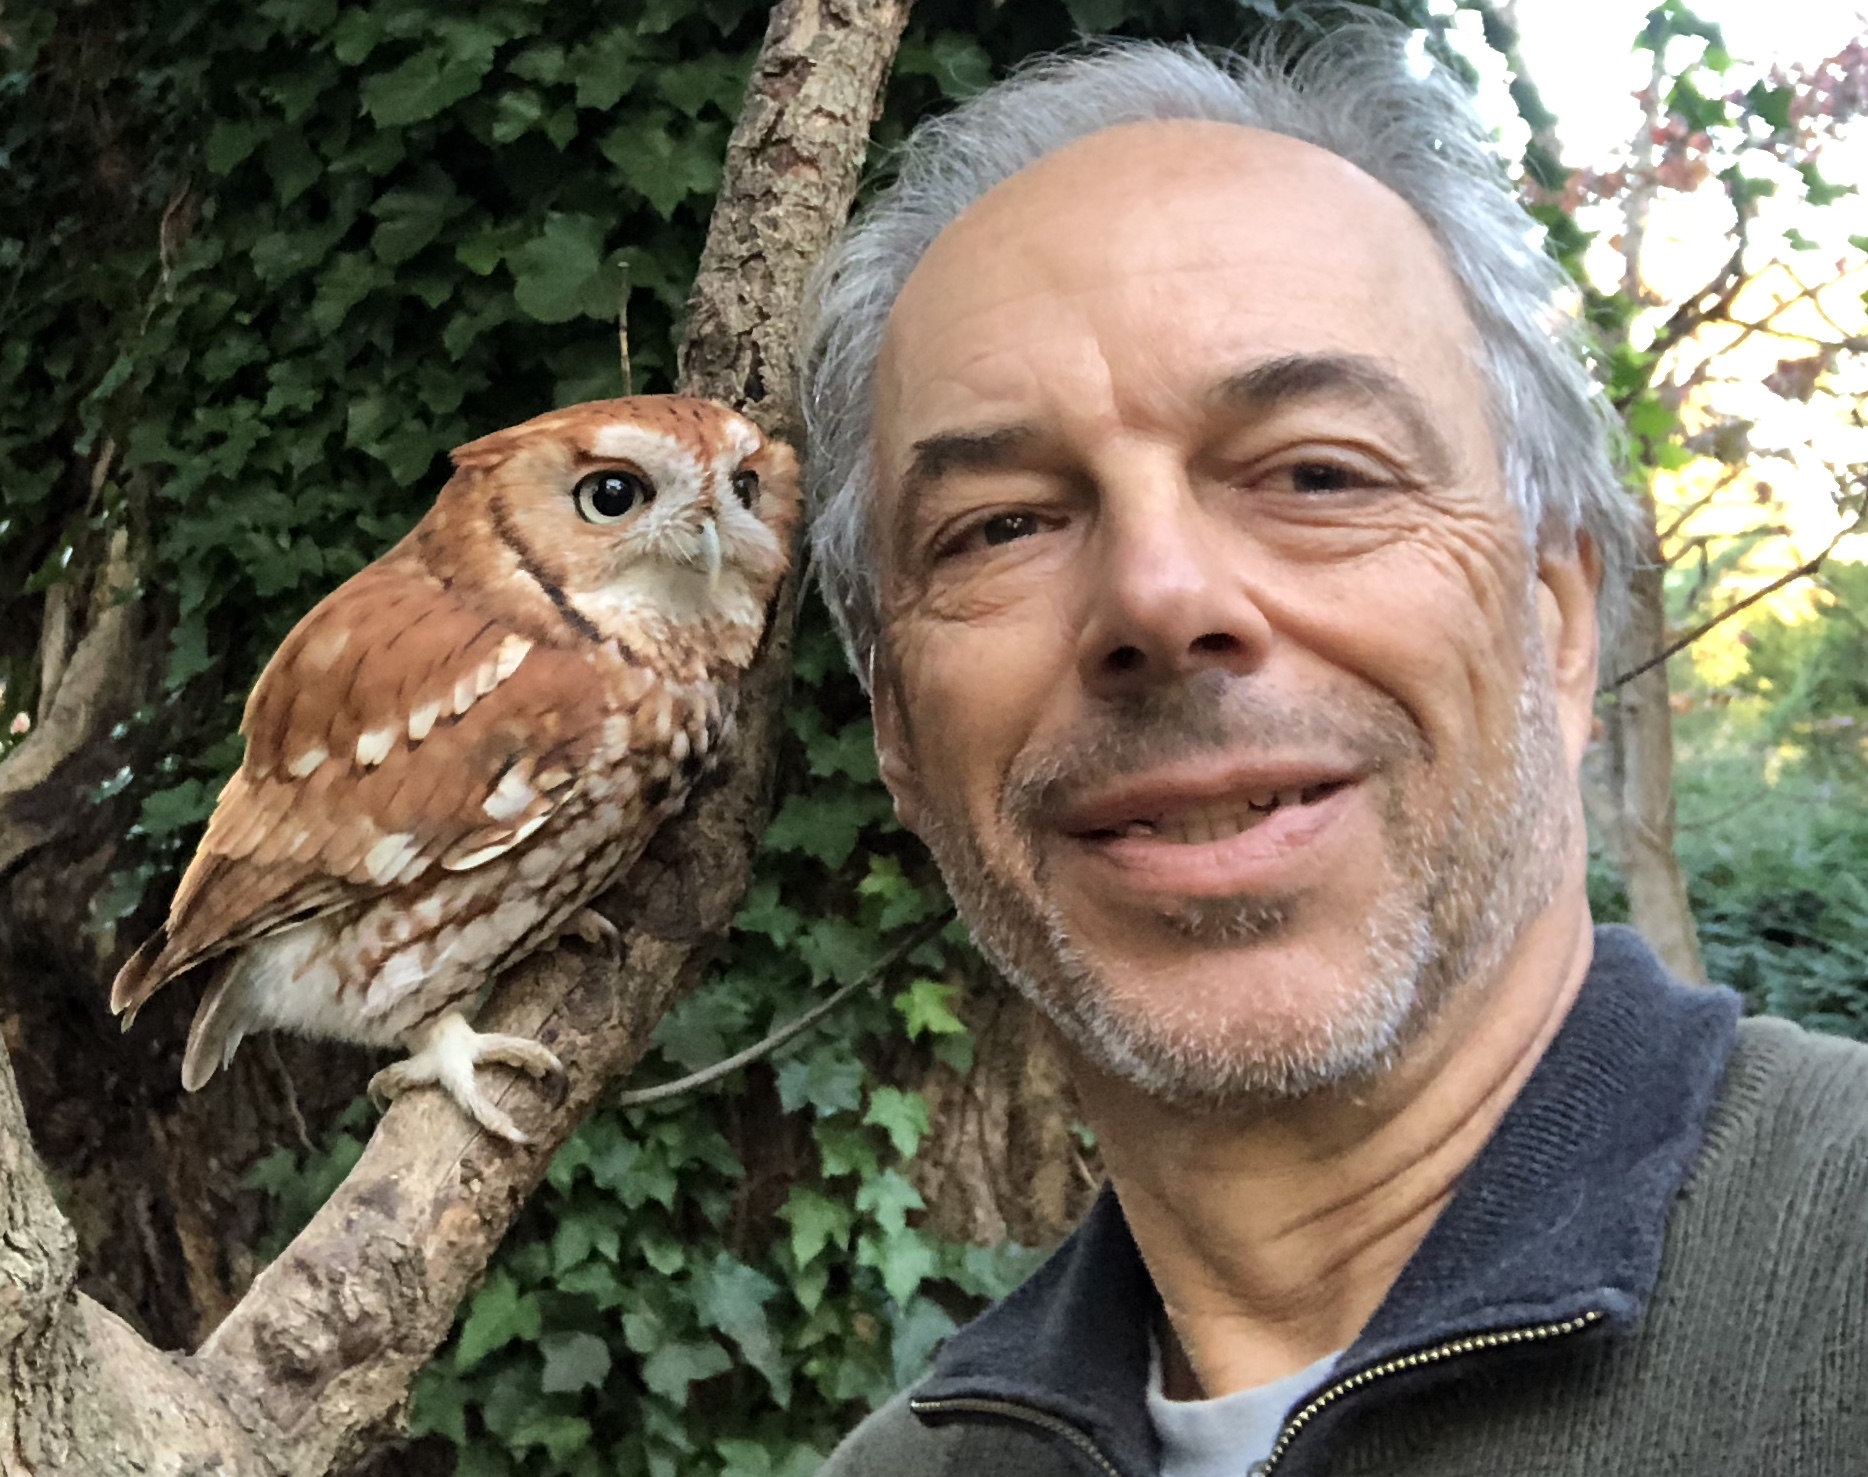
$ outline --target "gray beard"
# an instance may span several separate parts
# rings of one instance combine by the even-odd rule
[[[1357,1086],[1390,1070],[1462,987],[1487,981],[1558,888],[1571,825],[1554,694],[1541,646],[1529,652],[1503,777],[1468,776],[1437,809],[1407,787],[1432,772],[1425,741],[1400,706],[1373,695],[1300,713],[1251,690],[1248,681],[1209,672],[1110,713],[1102,726],[1057,752],[1020,759],[1001,794],[1001,812],[1024,841],[1028,891],[990,864],[962,815],[929,807],[922,832],[981,950],[1092,1067],[1171,1107],[1198,1112],[1232,1112]],[[1125,992],[1076,946],[1046,891],[1032,821],[1063,793],[1190,754],[1321,742],[1360,758],[1389,783],[1383,817],[1390,862],[1389,884],[1361,924],[1361,966],[1334,980],[1333,1007],[1271,1029],[1215,1032],[1148,999],[1145,980]],[[1277,940],[1295,930],[1306,904],[1300,897],[1183,898],[1162,910],[1162,924],[1196,944],[1224,948]],[[1276,993],[1276,981],[1246,979],[1245,987]]]

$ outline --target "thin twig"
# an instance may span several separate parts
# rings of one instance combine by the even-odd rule
[[[1815,574],[1844,539],[1863,530],[1860,520],[1837,533],[1825,548],[1810,560],[1757,590],[1743,597],[1668,644],[1656,654],[1617,676],[1605,685],[1608,690],[1617,689],[1683,651],[1729,619],[1771,594],[1801,579]]]
[[[1667,528],[1659,533],[1657,541],[1663,548],[1670,543],[1688,521],[1712,502],[1736,480],[1743,466],[1731,466],[1725,470],[1706,494],[1691,503],[1673,519]],[[1667,557],[1665,561],[1670,564],[1678,557],[1677,553]]]
[[[911,933],[862,974],[801,1015],[753,1045],[703,1069],[667,1083],[619,1093],[610,1098],[613,1106],[624,1108],[640,1107],[679,1096],[725,1077],[775,1051],[818,1022],[857,992],[871,985],[912,952],[936,936],[951,918],[951,913],[944,912]]]

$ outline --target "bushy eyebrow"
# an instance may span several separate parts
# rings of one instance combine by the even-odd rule
[[[1023,425],[1011,425],[988,429],[938,433],[915,442],[900,484],[900,497],[905,503],[956,471],[991,472],[1018,465],[1038,435],[1033,428]]]
[[[1219,407],[1262,417],[1285,405],[1306,400],[1351,398],[1374,402],[1401,423],[1430,476],[1440,479],[1451,477],[1455,461],[1450,446],[1434,425],[1428,405],[1410,386],[1375,359],[1352,354],[1294,354],[1258,363],[1220,382],[1212,397]]]

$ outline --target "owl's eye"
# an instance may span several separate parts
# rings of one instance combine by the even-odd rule
[[[573,490],[574,502],[581,517],[594,524],[607,524],[617,522],[638,506],[648,503],[654,496],[654,489],[647,479],[638,474],[617,468],[588,474],[577,482]]]
[[[751,470],[742,470],[734,474],[731,485],[734,492],[745,507],[751,508],[758,495],[760,484],[758,474]]]

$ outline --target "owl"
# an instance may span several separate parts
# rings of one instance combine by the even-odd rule
[[[126,1029],[154,991],[183,974],[207,978],[184,1051],[183,1086],[198,1090],[254,1030],[281,1029],[411,1053],[371,1079],[377,1098],[438,1084],[486,1131],[520,1143],[526,1136],[482,1091],[477,1069],[491,1063],[543,1077],[563,1069],[541,1042],[474,1030],[471,1022],[499,971],[570,930],[598,943],[615,930],[586,904],[631,865],[716,754],[790,556],[800,509],[795,456],[744,418],[711,401],[657,396],[595,402],[553,412],[462,446],[434,506],[401,542],[322,601],[296,626],[263,671],[244,708],[245,760],[223,791],[163,926],[122,966],[110,998]]]

